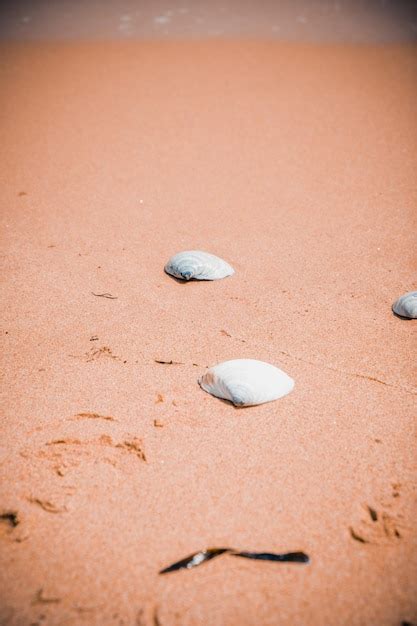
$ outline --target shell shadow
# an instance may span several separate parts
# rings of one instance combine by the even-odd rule
[[[210,279],[196,279],[192,278],[188,280],[180,279],[170,274],[166,273],[171,279],[178,283],[183,284],[181,285],[192,283],[212,282],[214,281]]]
[[[393,316],[394,316],[402,320],[407,321],[411,321],[415,318],[411,318],[403,316],[402,316],[397,313],[392,309],[391,308],[392,312]]]
[[[190,282],[192,281],[186,281],[182,279],[180,279],[174,276],[167,273],[164,273],[168,276],[174,281],[179,284],[184,285]]]
[[[229,406],[230,406],[236,410],[240,411],[244,409],[249,409],[254,407],[252,406],[258,406],[256,405],[246,405],[240,406],[236,405],[230,400],[229,400],[215,396],[208,392],[203,389],[198,379],[197,382],[203,392],[210,396],[216,400]]]
[[[173,280],[178,283],[182,284],[193,283],[215,282],[216,279],[204,278],[191,278],[188,280],[178,278],[175,276],[164,270],[164,274],[168,276]],[[227,278],[229,277],[224,277]]]
[[[232,401],[214,396],[211,396],[214,398],[218,401],[230,406],[234,409],[238,411],[242,411],[241,410],[253,408],[253,406],[251,405],[238,406],[234,404],[233,403]]]
[[[214,282],[209,279],[196,279],[192,278],[188,280],[178,278],[175,276],[165,271],[164,270],[164,274],[177,283],[184,285],[189,283],[208,282]]]

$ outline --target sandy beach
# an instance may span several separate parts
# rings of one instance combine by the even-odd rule
[[[416,287],[417,49],[415,44],[317,44],[238,39],[189,41],[1,42],[0,81],[3,93],[1,135],[2,300],[5,304],[2,327],[3,408],[0,475],[0,623],[5,626],[394,626],[417,622],[416,445],[416,322],[400,320],[390,312],[393,300]],[[294,392],[279,401],[240,410],[203,392],[196,383],[207,367],[232,358],[256,358],[279,366],[296,381]],[[201,249],[219,255],[233,265],[237,274],[222,281],[180,283],[162,272],[169,256],[185,249]],[[219,546],[270,552],[305,551],[310,564],[252,562],[224,556],[193,570],[158,576],[160,569],[198,550]]]

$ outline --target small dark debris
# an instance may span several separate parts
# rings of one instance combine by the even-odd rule
[[[18,193],[18,196],[21,197],[28,195],[27,192],[22,191]]]
[[[378,520],[378,516],[377,511],[368,505],[367,508],[372,521],[375,522]]]
[[[361,543],[366,544],[370,542],[361,536],[356,533],[352,527],[349,527],[350,534],[353,539]]]
[[[153,423],[154,427],[158,428],[162,428],[164,427],[164,423],[157,419],[154,419]]]
[[[65,438],[67,439],[62,439],[52,440],[48,442],[46,442],[45,446],[60,445],[81,445],[82,442],[78,439],[72,438]]]
[[[29,502],[36,504],[41,507],[44,511],[51,513],[60,513],[65,512],[68,510],[65,506],[63,507],[59,507],[51,502],[46,500],[42,500],[38,498],[28,498]]]
[[[18,515],[18,513],[14,511],[8,511],[1,514],[0,515],[0,523],[2,523],[6,524],[10,527],[13,528],[17,527],[20,522]]]
[[[92,294],[93,295],[97,297],[103,297],[109,299],[118,299],[118,297],[111,295],[113,294],[107,293],[102,293],[98,294],[98,293],[91,292]]]
[[[60,598],[46,597],[43,594],[43,590],[42,588],[37,591],[33,600],[32,601],[32,605],[39,604],[49,604],[58,603],[62,600]]]
[[[376,382],[383,385],[386,385],[389,384],[384,381],[378,379],[378,378],[370,376],[360,374],[356,374],[358,377],[375,382]]]
[[[96,341],[100,338],[96,335],[92,335],[90,338],[90,341]]]
[[[392,493],[392,497],[396,498],[400,496],[400,493],[401,483],[392,483],[392,487],[393,491]]]
[[[181,365],[184,363],[174,361],[172,360],[166,361],[164,360],[154,359],[154,362],[159,364],[172,365]]]
[[[78,413],[75,417],[70,419],[101,419],[107,421],[117,421],[114,417],[101,415],[97,413],[89,412],[81,412],[83,413]]]

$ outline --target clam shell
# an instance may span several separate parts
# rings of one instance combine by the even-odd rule
[[[192,279],[199,280],[217,280],[234,274],[234,269],[226,262],[222,259],[212,254],[200,251],[185,251],[177,254],[170,258],[165,267],[165,272],[179,279],[188,281]]]
[[[203,390],[219,398],[231,401],[236,406],[252,406],[272,401],[280,398],[291,392],[294,386],[294,381],[284,372],[275,366],[261,361],[250,359],[238,359],[224,362],[209,369],[198,381]]]
[[[413,319],[417,319],[417,291],[413,291],[405,294],[400,297],[392,306],[392,310],[398,315],[405,318]]]

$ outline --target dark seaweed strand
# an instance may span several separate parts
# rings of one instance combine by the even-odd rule
[[[97,297],[103,297],[109,299],[118,299],[118,297],[106,292],[107,293],[97,293],[91,292],[92,294],[93,295]]]
[[[161,570],[158,574],[164,574],[182,569],[190,569],[199,566],[205,562],[232,550],[229,548],[212,548],[204,551],[200,551],[189,556]]]
[[[309,560],[309,556],[302,552],[293,552],[281,554],[248,552],[243,551],[241,552],[232,552],[232,556],[234,556],[251,559],[258,560],[270,561],[289,562],[308,563],[310,559]]]

